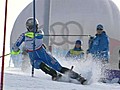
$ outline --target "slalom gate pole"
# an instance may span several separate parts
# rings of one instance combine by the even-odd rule
[[[33,51],[35,51],[35,35],[36,27],[35,22],[36,24],[35,19],[36,21],[35,14],[35,0],[33,0],[33,12],[34,24],[34,34],[33,47]],[[32,71],[32,78],[34,75],[34,62],[33,60]],[[34,59],[34,55],[33,53],[33,57]]]
[[[8,0],[6,0],[5,7],[5,14],[4,27],[4,32],[3,45],[3,50],[2,57],[2,61],[1,74],[1,83],[0,90],[3,90],[3,85],[4,73],[4,62],[5,50],[5,46],[6,34],[6,29],[7,17],[7,6]]]

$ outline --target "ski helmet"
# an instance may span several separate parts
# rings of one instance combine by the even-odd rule
[[[103,25],[99,24],[98,26],[97,24],[97,30],[103,30]]]
[[[27,19],[26,23],[26,27],[29,32],[34,32],[34,19],[35,18],[31,17]],[[37,32],[38,26],[39,23],[37,19],[35,19],[35,24],[36,28],[35,32]]]

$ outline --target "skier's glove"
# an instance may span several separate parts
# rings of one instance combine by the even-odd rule
[[[20,50],[16,51],[12,50],[11,55],[16,55],[20,54]]]
[[[93,40],[94,38],[94,36],[90,36],[90,38],[88,39]]]

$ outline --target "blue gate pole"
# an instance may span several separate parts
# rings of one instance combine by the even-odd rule
[[[33,47],[33,51],[35,51],[35,37],[36,27],[35,22],[36,24],[35,19],[36,19],[35,16],[35,0],[33,0],[33,12],[34,24],[34,34]],[[34,75],[34,62],[33,60],[32,70],[32,78]],[[33,59],[34,59],[34,53],[33,55]]]

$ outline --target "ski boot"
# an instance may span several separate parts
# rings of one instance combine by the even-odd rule
[[[81,74],[79,74],[73,71],[73,67],[74,67],[73,65],[69,71],[71,75],[69,76],[74,79],[75,79],[81,83],[82,85],[86,85],[87,84],[87,80],[83,77],[82,78]]]
[[[73,70],[73,65],[70,70],[71,75],[72,73],[71,78],[74,78],[78,81],[83,85],[86,85],[87,83],[87,81],[84,77],[80,76],[82,75],[75,72],[71,70]]]
[[[67,67],[62,67],[62,68],[60,72],[64,74],[66,74],[67,72],[67,74],[71,79],[75,79],[80,82],[80,83],[84,85],[87,84],[87,80],[83,77],[77,73],[73,71],[73,67],[75,66],[72,66],[71,69],[65,68]]]
[[[87,81],[84,77],[80,76],[76,79],[83,85],[86,85],[87,83]]]

